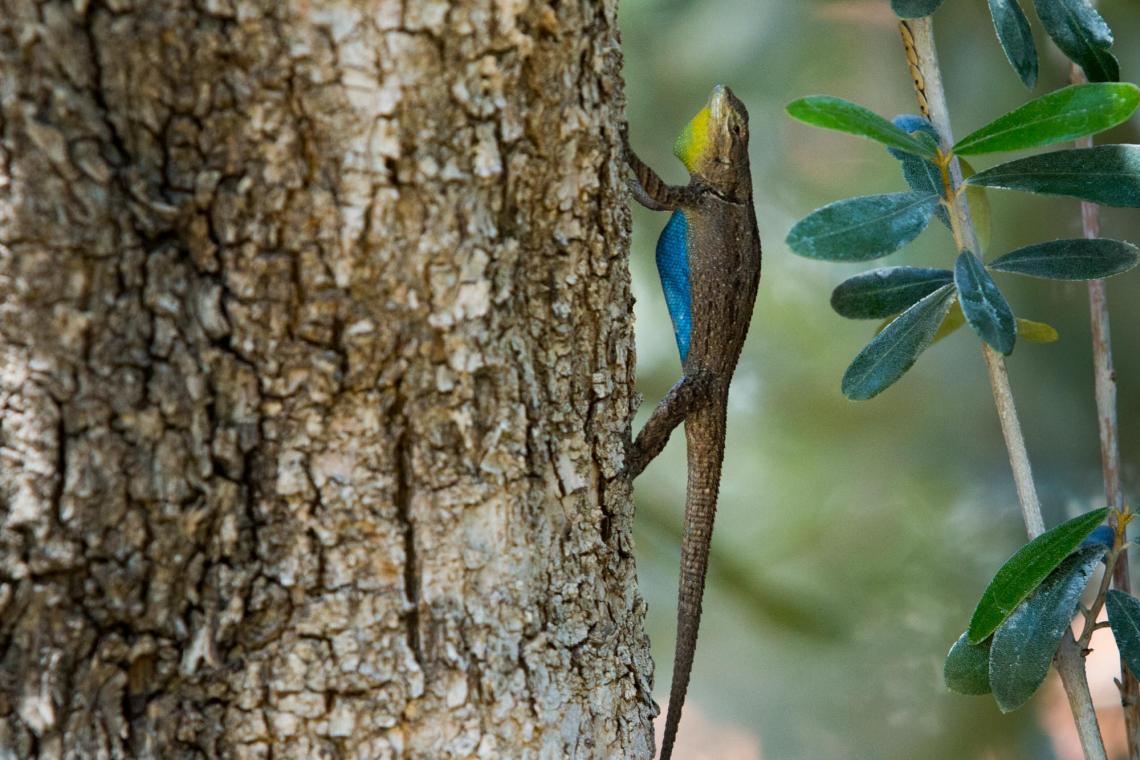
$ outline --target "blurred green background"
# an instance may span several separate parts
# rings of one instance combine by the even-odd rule
[[[964,626],[984,585],[1002,561],[1024,541],[1024,533],[978,342],[966,329],[933,347],[901,382],[871,402],[849,403],[838,389],[846,365],[873,334],[875,323],[841,320],[828,306],[829,291],[845,277],[880,264],[953,265],[949,234],[936,222],[912,245],[882,261],[853,266],[811,261],[792,256],[783,240],[791,225],[814,208],[846,196],[906,189],[895,162],[876,143],[795,123],[783,113],[787,101],[820,92],[855,100],[886,116],[917,111],[897,29],[887,0],[621,0],[620,9],[632,144],[669,181],[684,183],[687,175],[671,153],[673,139],[718,83],[729,84],[750,108],[752,162],[765,265],[754,320],[732,390],[727,452],[702,632],[679,748],[679,757],[795,759],[900,758],[1066,758],[1067,710],[1057,711],[1058,692],[1046,687],[1028,707],[1003,717],[990,699],[952,695],[941,686],[941,659]],[[1003,276],[1000,281],[1019,317],[1049,321],[1062,336],[1055,345],[1019,344],[1008,364],[1049,526],[1103,500],[1092,377],[1086,286]],[[955,131],[959,137],[1014,107],[1067,83],[1068,65],[1030,14],[1041,58],[1040,82],[1032,94],[1025,90],[1001,53],[983,0],[947,0],[934,19]],[[649,606],[658,700],[663,703],[671,674],[679,536],[685,480],[683,436],[679,434],[636,485],[638,575]],[[646,396],[637,426],[678,376],[679,364],[653,261],[655,240],[667,217],[637,208],[633,257],[640,391]],[[1132,497],[1140,483],[1140,270],[1109,281],[1126,492]],[[1081,235],[1078,203],[990,190],[994,216],[992,256],[1035,241]],[[1115,32],[1123,79],[1140,80],[1140,2],[1107,0],[1099,7]],[[1103,213],[1103,235],[1140,242],[1140,212],[1110,208]],[[1095,673],[1110,740],[1119,740],[1109,676]],[[1140,116],[1098,140],[1140,143]],[[986,156],[975,161],[978,170],[1003,159]]]

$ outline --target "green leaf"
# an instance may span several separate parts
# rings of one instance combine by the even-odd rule
[[[855,358],[845,372],[842,382],[842,393],[852,400],[866,400],[878,394],[894,383],[913,365],[917,358],[930,344],[952,303],[954,288],[949,284],[943,286],[908,309],[881,331]]]
[[[1101,132],[1126,121],[1140,103],[1140,88],[1130,83],[1099,83],[1072,85],[1038,98],[1002,116],[959,141],[953,148],[955,153],[966,155],[1018,150],[1069,141]]]
[[[953,274],[949,270],[900,266],[879,268],[851,277],[836,287],[831,296],[831,305],[839,315],[852,319],[879,319],[899,313],[932,292],[953,280]]]
[[[944,682],[949,690],[964,695],[982,695],[990,693],[989,671],[990,640],[974,645],[968,641],[967,634],[963,633],[951,648],[944,662]]]
[[[1007,355],[1013,351],[1016,337],[1016,323],[1012,312],[1005,298],[978,258],[968,251],[964,251],[959,256],[956,263],[954,277],[960,303],[967,321],[982,339],[1000,353]]]
[[[940,169],[930,160],[888,147],[888,152],[901,163],[902,174],[909,187],[916,192],[931,193],[941,197],[944,193]],[[905,114],[896,116],[892,121],[893,124],[917,139],[926,139],[937,140],[936,132],[928,120],[921,116]],[[941,204],[936,208],[936,215],[949,230],[950,220],[945,206]]]
[[[939,201],[937,196],[911,192],[856,197],[838,201],[816,210],[794,225],[788,234],[786,242],[795,253],[810,258],[833,261],[860,261],[878,258],[894,252],[919,235],[928,224]]]
[[[1094,82],[1115,81],[1119,79],[1119,65],[1116,59],[1107,49],[1114,43],[1112,33],[1107,24],[1087,0],[1034,0],[1038,16],[1048,34],[1067,57],[1083,68],[1089,80]]]
[[[1043,278],[1066,280],[1087,280],[1104,278],[1130,270],[1140,262],[1140,249],[1128,242],[1106,239],[1066,239],[1031,245],[1018,249],[991,262],[989,266],[992,270],[1015,273]]]
[[[935,152],[931,144],[912,137],[889,121],[860,105],[837,97],[820,95],[805,97],[794,101],[788,105],[786,110],[790,116],[809,125],[841,131],[871,139],[906,152],[933,158]]]
[[[1019,340],[1037,343],[1051,343],[1059,340],[1059,335],[1057,330],[1052,326],[1046,323],[1034,321],[1026,319],[1017,318],[1017,336]]]
[[[1109,206],[1140,207],[1140,145],[1105,145],[1091,148],[1064,150],[1036,155],[1002,164],[977,174],[966,180],[968,184],[1020,190],[1042,194],[1070,196]]]
[[[913,191],[933,194],[941,196],[943,192],[942,182],[938,167],[932,161],[912,155],[900,152],[896,152],[901,164],[903,176],[908,185]],[[944,210],[939,214],[944,215]]]
[[[1089,546],[1079,550],[1064,560],[1013,612],[994,634],[990,650],[989,681],[996,701],[1002,712],[1011,712],[1029,700],[1044,680],[1064,633],[1068,629],[1076,610],[1077,603],[1093,571],[1106,553],[1105,546]]]
[[[1125,592],[1113,589],[1108,591],[1105,604],[1111,629],[1122,658],[1134,677],[1140,672],[1140,601]]]
[[[1038,63],[1036,49],[1029,23],[1017,0],[989,0],[989,7],[998,39],[1009,62],[1027,88],[1033,89],[1037,80]]]
[[[920,18],[930,15],[942,4],[943,0],[891,0],[891,6],[896,15],[902,18],[909,19]]]
[[[1033,539],[1012,556],[999,570],[984,592],[973,614],[969,628],[969,641],[979,643],[993,633],[1019,604],[1099,525],[1106,519],[1109,509],[1105,507],[1071,519]]]

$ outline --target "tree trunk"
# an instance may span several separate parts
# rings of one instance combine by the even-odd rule
[[[0,0],[0,705],[0,757],[650,757],[651,669],[630,545],[632,506],[621,468],[634,401],[626,202],[616,143],[623,102],[613,0],[342,0],[338,2],[213,0]]]

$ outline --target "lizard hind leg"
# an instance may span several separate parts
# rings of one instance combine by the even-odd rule
[[[627,462],[627,471],[631,479],[636,478],[645,468],[665,447],[673,430],[696,408],[708,399],[712,385],[707,373],[695,373],[683,376],[666,394],[654,409],[649,419],[638,434],[632,445]]]

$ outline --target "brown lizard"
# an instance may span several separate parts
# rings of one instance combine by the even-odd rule
[[[657,245],[656,259],[682,362],[683,375],[660,402],[632,445],[627,466],[633,479],[662,451],[673,429],[684,421],[687,444],[688,478],[679,587],[677,632],[673,676],[661,753],[662,760],[670,758],[692,669],[724,450],[728,388],[747,333],[760,278],[761,246],[753,205],[748,146],[748,114],[743,104],[727,87],[716,86],[708,102],[677,138],[673,151],[691,173],[686,186],[668,186],[626,146],[626,159],[636,178],[630,184],[635,198],[649,209],[673,211]]]

